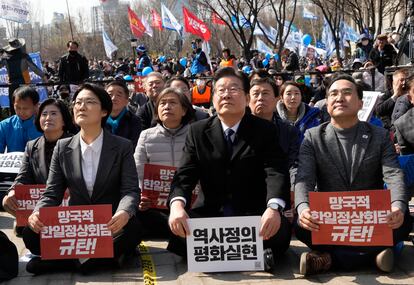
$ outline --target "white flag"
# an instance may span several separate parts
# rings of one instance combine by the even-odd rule
[[[182,25],[179,24],[177,20],[174,16],[168,9],[164,4],[161,4],[161,9],[162,24],[163,28],[169,29],[170,30],[174,30],[178,32],[181,36],[181,32],[183,28]]]
[[[257,22],[257,24],[253,33],[255,35],[266,35],[269,40],[273,43],[275,43],[277,38],[277,30],[272,27],[267,27],[263,24],[259,22]],[[261,28],[263,29],[260,29]]]
[[[145,29],[145,33],[151,37],[153,37],[153,30],[149,24],[144,16],[145,15],[142,15],[141,20],[141,21],[144,26],[146,30]]]
[[[257,50],[263,53],[266,53],[273,54],[273,52],[271,48],[269,47],[262,41],[258,38],[257,39]]]
[[[102,33],[104,46],[107,57],[111,59],[114,52],[118,50],[118,49],[113,43],[110,39],[106,32],[104,30]]]

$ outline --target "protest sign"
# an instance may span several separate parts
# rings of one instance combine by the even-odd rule
[[[320,221],[320,226],[319,231],[312,233],[312,243],[327,245],[331,244],[336,245],[365,246],[393,246],[393,241],[392,230],[388,226],[386,222],[386,217],[390,212],[391,204],[390,191],[386,190],[368,190],[366,191],[332,192],[310,192],[309,195],[310,208],[312,217]]]
[[[145,93],[143,81],[144,76],[133,76],[134,81],[135,91],[137,93]]]
[[[24,157],[24,153],[22,152],[8,152],[10,153],[6,153],[0,154],[0,173],[19,173],[20,168]]]
[[[168,209],[167,202],[170,191],[171,184],[177,167],[161,165],[152,164],[144,164],[144,175],[142,185],[140,185],[142,190],[141,195],[146,197],[150,199],[152,203],[151,208],[164,209]],[[199,187],[198,183],[193,192],[191,203],[192,206],[196,201],[198,197],[200,187]],[[202,203],[200,200],[197,204]]]
[[[253,271],[264,270],[263,257],[263,239],[259,236],[261,216],[247,216],[245,217],[228,217],[187,219],[190,230],[190,234],[187,238],[187,250],[188,272],[215,272],[238,271]]]
[[[9,95],[8,88],[1,87],[0,90],[0,107],[9,107]],[[40,53],[36,52],[37,53],[30,53],[29,55],[37,67],[42,70],[42,63]],[[42,102],[48,98],[48,90],[44,87],[40,86],[35,88],[38,91],[39,95],[40,102]],[[6,84],[9,82],[8,77],[7,69],[4,67],[0,69],[0,84]],[[36,74],[29,68],[29,72],[31,83],[35,84],[42,82],[42,78]]]
[[[40,219],[45,225],[41,232],[41,253],[42,259],[61,259],[84,258],[113,258],[113,241],[111,233],[107,226],[112,216],[112,205],[84,205],[82,206],[56,207],[46,207],[40,208]]]
[[[19,207],[16,213],[16,220],[17,226],[26,226],[28,218],[31,214],[35,208],[36,204],[46,189],[46,185],[37,184],[39,185],[15,185],[14,189],[15,191],[15,196]],[[69,201],[69,193],[70,192],[66,191],[62,202],[62,206],[67,206]]]
[[[362,109],[358,112],[358,117],[360,121],[370,122],[369,121],[373,113],[374,109],[376,105],[380,95],[382,94],[381,92],[369,91],[364,91],[363,94],[363,105]]]

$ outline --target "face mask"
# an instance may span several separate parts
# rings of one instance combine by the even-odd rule
[[[69,51],[69,54],[72,55],[76,55],[77,53],[77,51],[74,51],[73,50]]]

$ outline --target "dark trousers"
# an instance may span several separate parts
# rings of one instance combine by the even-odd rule
[[[350,270],[362,267],[374,263],[375,257],[378,253],[387,248],[386,246],[350,246],[328,245],[313,245],[312,243],[311,232],[299,226],[296,219],[294,228],[296,237],[302,242],[306,244],[310,249],[322,252],[327,252],[331,254],[333,265],[342,269]],[[407,210],[406,211],[403,224],[397,229],[393,230],[393,241],[395,245],[402,241],[406,240],[412,228],[412,219]]]
[[[168,216],[169,214],[167,210],[153,209],[149,209],[145,211],[138,211],[137,216],[140,221],[142,225],[143,231],[143,239],[159,238],[168,239],[173,235],[169,227],[168,222]]]
[[[114,245],[114,259],[118,259],[121,255],[130,255],[134,253],[137,246],[142,240],[142,227],[138,219],[134,215],[124,227],[122,232],[113,239]],[[37,255],[41,255],[40,244],[40,235],[34,232],[30,227],[26,227],[23,232],[23,240],[27,249],[29,249],[33,254]]]
[[[263,242],[264,249],[271,248],[273,253],[276,257],[284,254],[289,247],[291,239],[291,225],[287,219],[287,218],[281,215],[281,222],[280,227],[277,233],[268,240]],[[187,256],[186,244],[186,240],[177,236],[173,235],[170,240],[167,249],[172,252],[178,255],[185,257]],[[198,213],[193,211],[189,211],[188,214],[191,218],[199,218],[203,216]]]

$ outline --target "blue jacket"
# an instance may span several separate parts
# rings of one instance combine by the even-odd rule
[[[194,75],[202,73],[208,70],[208,65],[207,58],[204,52],[200,49],[198,49],[193,60],[192,65],[190,69],[191,70],[191,74]]]
[[[13,152],[17,151],[19,152],[23,152],[28,141],[35,139],[42,135],[36,128],[34,122],[35,115],[30,118],[30,119],[23,121],[16,115],[14,115],[0,122],[0,153],[4,153],[7,146],[7,152]]]
[[[319,125],[321,123],[320,112],[318,108],[311,107],[303,102],[299,108],[299,119],[294,123],[287,120],[286,108],[284,106],[283,102],[279,101],[277,105],[277,111],[280,117],[287,122],[294,126],[298,129],[300,134],[299,139],[300,143],[302,143],[304,136],[306,130]],[[303,113],[303,116],[300,114]]]

